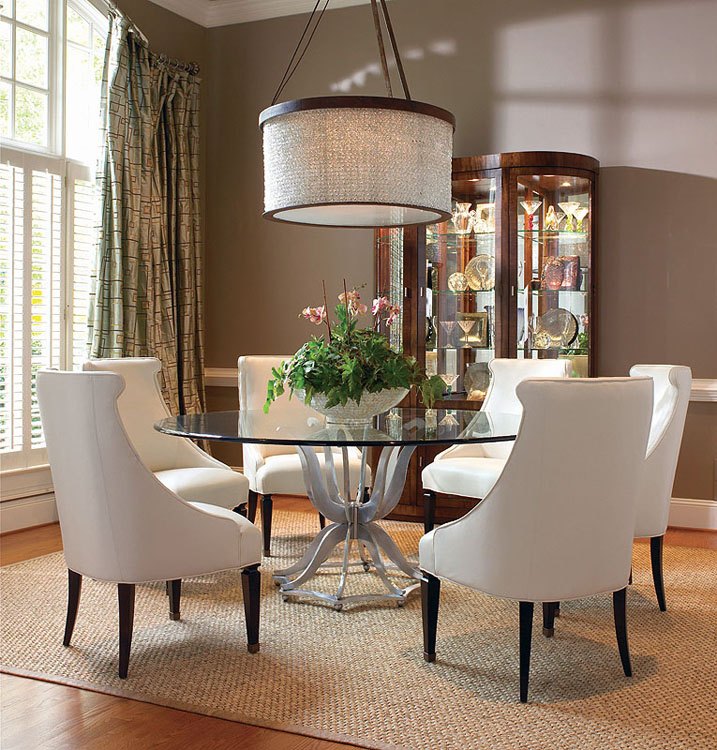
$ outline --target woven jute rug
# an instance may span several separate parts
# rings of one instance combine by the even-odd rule
[[[86,579],[72,648],[61,647],[66,597],[66,569],[60,553],[2,568],[2,639],[0,654],[3,670],[205,714],[375,748],[516,750],[522,748],[580,750],[714,749],[717,745],[717,552],[668,546],[664,552],[669,612],[659,613],[652,590],[646,544],[635,546],[634,585],[629,588],[628,619],[634,678],[623,677],[615,642],[610,596],[565,603],[553,639],[544,639],[536,611],[529,705],[518,703],[518,604],[487,597],[455,585],[443,585],[436,662],[428,665],[422,658],[420,598],[417,592],[402,610],[390,604],[355,605],[339,613],[319,604],[283,602],[269,572],[294,560],[318,529],[316,514],[276,511],[272,558],[264,561],[260,654],[247,654],[239,572],[225,573],[184,581],[181,622],[169,621],[164,585],[138,585],[133,646],[128,680],[117,678],[116,587]],[[385,526],[406,553],[415,555],[421,530],[417,524],[385,522]],[[356,568],[349,593],[368,590],[377,580]],[[320,585],[329,589],[337,583],[335,573],[322,573]]]

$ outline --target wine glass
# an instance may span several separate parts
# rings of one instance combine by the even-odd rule
[[[464,333],[464,348],[469,348],[468,335],[473,328],[475,324],[475,320],[459,320],[458,324]]]
[[[534,220],[533,215],[542,204],[542,201],[538,200],[530,200],[526,201],[521,201],[521,206],[523,207],[527,217],[527,230],[532,232],[533,228],[533,222]]]
[[[577,223],[576,232],[583,232],[583,222],[589,211],[589,207],[579,207],[574,210],[573,215],[577,219]]]
[[[466,234],[470,232],[472,227],[472,219],[470,212],[471,203],[457,202],[452,214],[452,220],[456,233],[461,234]]]
[[[456,320],[446,320],[441,322],[441,326],[446,334],[446,345],[450,347],[451,343],[453,334],[456,324]]]
[[[575,201],[558,202],[558,206],[564,211],[567,218],[565,229],[566,231],[570,232],[574,231],[573,217],[575,212],[580,206],[579,202]]]
[[[452,388],[458,378],[458,374],[444,373],[437,375],[442,379],[446,386],[446,392],[452,392]]]

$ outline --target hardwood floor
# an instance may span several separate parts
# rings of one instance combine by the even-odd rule
[[[81,748],[86,750],[165,748],[210,748],[218,750],[339,750],[349,746],[251,726],[59,685],[2,674],[0,682],[2,709],[0,728],[0,745],[3,750],[73,750]],[[0,564],[5,565],[61,550],[62,544],[58,524],[4,534],[0,538]],[[665,540],[668,545],[687,546],[717,549],[717,532],[682,529],[669,529]],[[315,513],[306,499],[300,498],[275,498],[275,507]]]

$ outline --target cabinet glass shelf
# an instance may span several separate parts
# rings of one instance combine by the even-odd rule
[[[471,290],[457,291],[445,289],[439,290],[431,290],[433,295],[439,294],[444,295],[458,296],[471,295],[495,295],[495,289],[487,290]]]

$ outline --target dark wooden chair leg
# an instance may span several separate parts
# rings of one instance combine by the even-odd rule
[[[430,662],[436,661],[436,640],[440,595],[440,579],[428,573],[422,571],[423,578],[421,583],[423,635],[424,660]]]
[[[519,602],[519,628],[520,634],[519,638],[520,642],[519,656],[520,662],[520,702],[526,703],[528,699],[529,675],[530,665],[532,630],[532,626],[534,610],[534,606],[533,602]]]
[[[248,511],[247,504],[243,504],[237,506],[233,508],[233,512],[234,512],[244,517],[247,517],[248,513]]]
[[[254,523],[256,518],[258,496],[256,492],[250,490],[248,494],[247,511],[247,516],[248,520]]]
[[[543,605],[543,635],[546,637],[553,637],[554,633],[554,625],[555,613],[558,606],[558,602],[545,602]]]
[[[326,520],[323,514],[319,514],[319,519],[320,529],[324,529],[326,524]]]
[[[241,574],[247,636],[247,646],[249,653],[257,653],[259,649],[260,601],[260,589],[261,583],[258,565],[254,565],[243,569]]]
[[[270,556],[271,527],[272,523],[273,501],[271,495],[263,495],[261,509],[262,517],[262,528],[263,534],[264,556]]]
[[[177,579],[168,581],[169,591],[169,605],[170,619],[176,621],[180,620],[180,609],[181,587],[181,579]]]
[[[119,677],[123,679],[127,677],[133,629],[135,594],[135,584],[130,584],[118,583],[118,590],[119,618]]]
[[[632,585],[633,583],[633,569],[631,565],[631,567],[628,581],[628,585]]]
[[[63,641],[63,646],[70,646],[71,639],[74,629],[79,605],[82,582],[82,576],[74,571],[68,569],[68,601],[67,608],[66,623]]]
[[[615,627],[618,646],[621,660],[625,676],[629,677],[632,676],[632,671],[629,650],[627,631],[626,610],[626,599],[627,587],[613,593],[613,606]]]
[[[424,533],[428,533],[434,528],[435,522],[435,518],[436,496],[435,492],[428,490],[424,491]]]
[[[666,611],[666,601],[664,588],[663,567],[663,548],[664,536],[659,536],[650,538],[651,565],[652,571],[653,581],[660,611]]]

